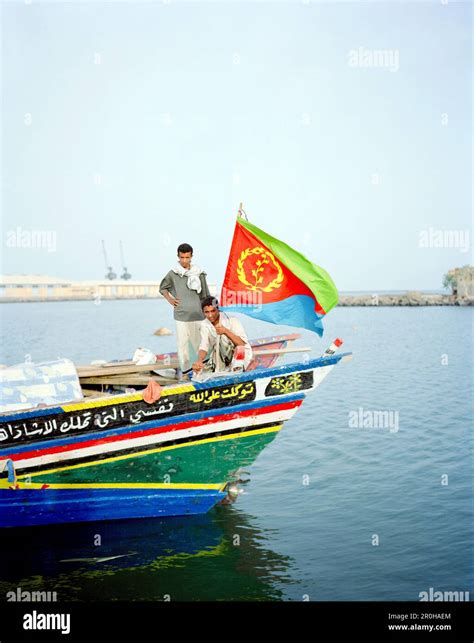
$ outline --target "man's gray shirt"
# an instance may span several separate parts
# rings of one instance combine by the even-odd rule
[[[189,289],[187,285],[188,277],[179,275],[172,270],[167,273],[161,282],[160,287],[160,293],[163,294],[163,291],[167,291],[180,300],[179,306],[174,307],[174,319],[178,321],[182,321],[186,322],[204,320],[204,315],[201,308],[201,300],[210,295],[206,279],[206,273],[202,272],[199,277],[201,282],[201,291],[198,295],[197,291]]]

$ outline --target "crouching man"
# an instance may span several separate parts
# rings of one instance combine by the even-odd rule
[[[245,370],[252,359],[252,350],[245,331],[239,320],[219,310],[218,301],[213,297],[208,297],[202,300],[201,305],[205,318],[201,325],[201,339],[198,352],[198,359],[192,366],[194,373],[200,373],[203,369],[215,372],[231,371],[235,348],[239,346],[244,347],[244,361],[243,366]],[[209,354],[209,360],[204,368],[204,360]]]

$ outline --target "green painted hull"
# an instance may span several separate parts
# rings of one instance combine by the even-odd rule
[[[199,440],[184,444],[130,454],[60,469],[55,469],[32,475],[31,481],[37,483],[90,483],[99,481],[103,483],[172,483],[215,484],[228,482],[239,478],[235,474],[237,469],[251,465],[260,453],[277,435],[280,425],[274,427],[243,433],[234,433],[228,436]]]

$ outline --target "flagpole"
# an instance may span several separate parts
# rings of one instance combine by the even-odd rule
[[[243,204],[241,201],[237,216],[239,216],[246,219],[248,222],[248,218],[244,210],[243,209]]]

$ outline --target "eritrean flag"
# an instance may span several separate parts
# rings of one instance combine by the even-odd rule
[[[322,317],[338,303],[338,293],[335,285],[328,273],[322,268],[314,264],[301,254],[281,241],[271,236],[238,215],[221,294],[220,306],[228,310],[244,313],[252,317],[273,323],[305,328],[323,336]]]

